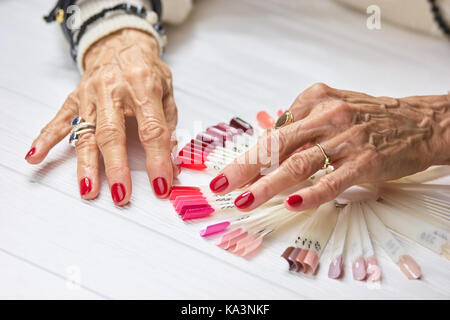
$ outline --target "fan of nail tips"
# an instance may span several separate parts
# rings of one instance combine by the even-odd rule
[[[374,282],[381,280],[381,269],[373,247],[374,243],[381,247],[391,259],[409,279],[417,279],[421,277],[421,268],[412,257],[408,255],[397,239],[398,236],[410,239],[450,260],[450,185],[432,185],[420,183],[449,173],[435,168],[416,175],[376,186],[363,186],[366,192],[365,198],[343,197],[306,212],[293,212],[285,209],[283,203],[287,195],[278,195],[262,206],[250,212],[244,213],[234,209],[234,200],[240,191],[221,196],[211,193],[207,187],[182,186],[173,187],[170,197],[175,210],[183,220],[192,220],[206,218],[212,215],[227,216],[226,220],[210,225],[200,231],[200,236],[208,238],[214,235],[219,237],[218,246],[234,254],[246,257],[256,252],[261,246],[264,239],[280,230],[281,226],[290,223],[297,225],[298,234],[293,245],[287,248],[282,255],[288,262],[290,270],[315,276],[326,246],[331,252],[331,260],[328,267],[328,276],[333,279],[339,279],[343,276],[344,261],[350,261],[353,279]],[[220,170],[242,153],[249,149],[257,140],[252,126],[239,118],[233,118],[228,126],[223,123],[210,127],[187,144],[179,153],[179,160],[182,166],[197,170],[209,169]],[[311,184],[328,171],[322,170],[303,183]],[[258,121],[261,125],[263,117],[268,115],[261,115]]]
[[[413,183],[384,183],[379,188],[373,198],[362,201],[346,201],[341,199],[327,203],[315,209],[302,212],[293,212],[285,209],[283,203],[284,195],[277,196],[261,207],[246,213],[234,210],[232,200],[237,195],[213,196],[199,187],[175,187],[171,195],[171,200],[177,212],[186,220],[204,218],[214,213],[219,215],[226,211],[232,211],[231,218],[208,226],[199,232],[202,237],[219,236],[217,246],[239,256],[246,257],[258,250],[266,237],[272,235],[285,224],[294,223],[298,226],[298,234],[293,245],[288,247],[282,254],[289,264],[290,270],[315,276],[325,247],[330,246],[331,258],[328,269],[328,276],[336,280],[342,277],[345,259],[351,261],[352,276],[355,280],[376,282],[381,280],[381,269],[373,248],[374,243],[381,247],[391,259],[409,279],[417,279],[421,277],[421,269],[417,262],[405,251],[396,236],[404,236],[450,260],[450,199],[444,200],[450,193],[450,186],[442,185],[428,185]],[[312,183],[313,178],[304,183]]]
[[[257,141],[257,137],[254,133],[253,127],[247,122],[237,117],[230,120],[229,124],[223,123],[208,127],[204,132],[200,133],[180,150],[177,159],[178,164],[183,167],[195,170],[203,170],[208,169],[217,170],[221,170],[238,156],[248,150]]]

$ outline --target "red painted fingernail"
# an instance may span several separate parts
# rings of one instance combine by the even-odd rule
[[[226,189],[226,188],[229,184],[227,177],[223,174],[221,174],[217,176],[211,181],[209,186],[210,186],[211,191],[216,193],[222,191]]]
[[[120,183],[114,183],[111,188],[111,192],[112,198],[115,203],[119,203],[125,198],[126,192],[124,185]]]
[[[85,177],[81,179],[79,183],[80,193],[83,196],[90,192],[92,189],[92,185],[90,179],[86,177]]]
[[[289,205],[293,207],[298,207],[302,204],[303,200],[303,198],[299,195],[292,195],[288,197],[287,200],[286,200]]]
[[[254,196],[250,191],[246,191],[237,197],[234,202],[235,206],[241,209],[243,209],[249,207],[254,201]]]
[[[152,183],[155,193],[157,196],[161,196],[166,194],[168,190],[168,187],[166,179],[162,177],[157,177],[159,178],[155,178]]]
[[[33,148],[31,148],[27,154],[26,153],[25,159],[27,159],[35,153],[36,149],[34,146]]]

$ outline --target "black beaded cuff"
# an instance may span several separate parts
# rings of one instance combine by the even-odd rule
[[[144,7],[140,6],[134,6],[127,3],[123,3],[109,8],[106,8],[88,19],[76,30],[71,30],[66,23],[73,13],[68,13],[67,9],[71,6],[76,4],[77,0],[58,0],[55,6],[48,15],[43,18],[48,23],[56,21],[60,24],[63,32],[70,45],[72,58],[76,61],[78,52],[78,45],[81,39],[90,25],[110,12],[121,11],[125,13],[134,15],[145,18],[148,13]],[[161,0],[148,0],[153,10],[157,15],[158,19],[156,23],[153,27],[160,35],[164,35],[164,29],[161,22],[162,10]]]

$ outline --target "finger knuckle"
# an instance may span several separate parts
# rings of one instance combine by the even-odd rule
[[[109,124],[107,125],[102,125],[98,127],[95,136],[97,144],[101,149],[105,148],[111,145],[125,144],[126,140],[125,135],[121,129],[113,125]]]
[[[320,179],[318,183],[321,189],[325,190],[325,193],[329,195],[330,197],[334,197],[338,195],[340,192],[342,183],[339,180],[328,176],[326,175]]]
[[[160,139],[164,139],[168,137],[168,132],[167,130],[160,120],[159,120],[155,118],[151,119],[147,119],[140,124],[139,129],[139,136],[142,143],[149,143],[152,141]]]
[[[97,146],[95,139],[95,137],[93,133],[85,133],[79,137],[79,139],[76,144],[76,148],[78,151],[83,150],[92,150],[96,148]]]
[[[248,175],[249,167],[247,162],[245,161],[243,161],[235,160],[231,166],[232,170],[236,173],[236,176],[242,178],[247,176]]]
[[[273,188],[273,184],[269,181],[267,177],[265,177],[261,179],[258,181],[257,189],[258,187],[258,193],[261,197],[265,198],[269,198],[271,195],[271,191]]]
[[[136,79],[143,80],[149,77],[150,76],[150,72],[148,68],[144,68],[140,66],[133,66],[129,68],[128,68],[125,74],[126,78],[130,80],[134,80]]]
[[[293,155],[287,160],[282,164],[283,169],[286,170],[287,174],[292,177],[295,178],[303,177],[307,176],[310,172],[311,171],[311,167],[310,163],[307,158],[307,157],[299,153]]]
[[[319,82],[312,85],[312,86],[307,89],[309,91],[315,95],[319,97],[327,96],[330,92],[331,88],[325,84],[323,83]]]

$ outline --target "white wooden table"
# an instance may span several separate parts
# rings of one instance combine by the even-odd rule
[[[114,206],[104,177],[100,198],[91,202],[79,200],[74,151],[65,141],[56,147],[41,166],[31,167],[23,159],[32,141],[43,125],[52,117],[79,80],[79,76],[69,56],[67,46],[57,25],[46,25],[41,18],[54,3],[40,0],[2,0],[0,7],[0,298],[70,298],[107,299],[130,298],[236,298],[263,299],[344,298],[397,298],[450,299],[450,262],[413,243],[401,240],[423,268],[424,278],[420,281],[408,281],[379,249],[384,277],[380,288],[370,290],[366,284],[353,281],[349,274],[341,281],[328,280],[325,266],[314,279],[290,273],[279,255],[293,239],[289,232],[275,235],[265,243],[260,253],[250,260],[235,257],[199,237],[198,230],[205,224],[185,224],[173,211],[168,201],[158,201],[151,193],[146,173],[143,153],[136,138],[135,126],[130,122],[128,143],[133,183],[133,194],[130,205],[123,209]],[[180,112],[180,129],[192,135],[200,120],[203,126],[227,120],[236,115],[253,120],[257,110],[266,109],[274,113],[278,108],[288,106],[299,92],[318,80],[340,88],[362,91],[376,95],[402,96],[424,94],[441,94],[450,89],[449,42],[408,32],[383,22],[381,30],[371,31],[366,28],[366,16],[328,1],[252,0],[239,1],[213,0],[197,2],[193,13],[183,26],[168,29],[169,43],[165,59],[174,72],[175,93]],[[207,184],[209,176],[184,172],[180,177],[180,184]]]

